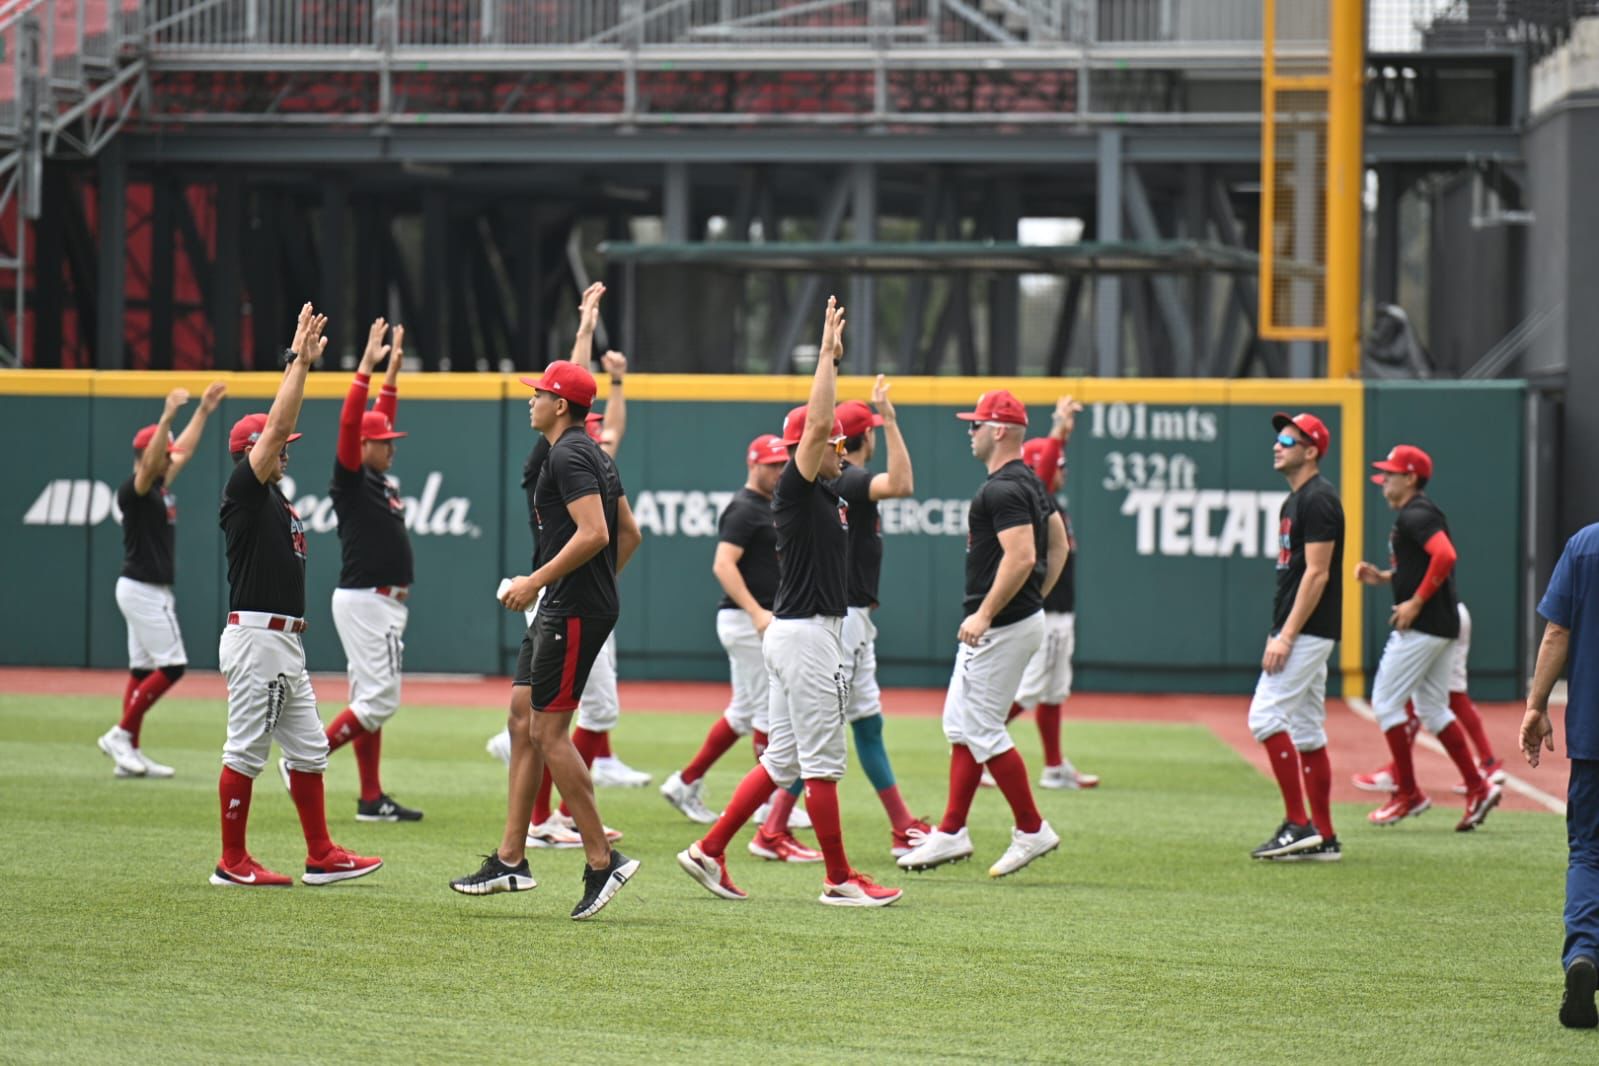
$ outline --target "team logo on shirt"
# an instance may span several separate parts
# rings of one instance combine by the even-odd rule
[[[283,504],[289,518],[289,524],[293,549],[297,557],[302,560],[307,559],[307,547],[304,524],[295,508],[285,500]]]
[[[1279,533],[1279,553],[1276,565],[1277,569],[1281,570],[1290,568],[1292,553],[1291,537],[1292,531],[1292,520],[1283,516],[1280,520]]]
[[[166,511],[166,515],[168,523],[175,523],[177,519],[177,508],[175,495],[163,487],[162,490],[162,501]]]
[[[404,509],[404,503],[395,485],[392,481],[385,480],[385,497],[391,512],[398,514],[402,513]]]
[[[848,530],[848,503],[841,498],[838,503],[838,512],[841,525]]]

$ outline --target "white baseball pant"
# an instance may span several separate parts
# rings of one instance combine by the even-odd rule
[[[1459,635],[1450,652],[1450,669],[1449,692],[1468,692],[1468,663],[1471,640],[1471,616],[1464,602],[1458,604],[1460,627]]]
[[[1025,668],[1015,702],[1026,710],[1041,703],[1060,704],[1069,699],[1073,677],[1072,662],[1075,646],[1075,613],[1046,611],[1044,617],[1044,636],[1042,644]]]
[[[1261,742],[1278,733],[1286,731],[1297,750],[1307,752],[1325,747],[1327,743],[1325,702],[1329,660],[1336,642],[1332,639],[1300,634],[1293,644],[1283,669],[1275,674],[1261,672],[1248,713],[1248,725],[1256,741]]]
[[[1452,663],[1450,652],[1456,642],[1448,638],[1412,630],[1391,632],[1381,657],[1373,684],[1371,705],[1379,726],[1384,732],[1406,721],[1406,702],[1413,702],[1417,716],[1428,731],[1437,735],[1456,719],[1448,704],[1449,683]]]
[[[786,788],[798,779],[840,780],[845,773],[847,751],[844,710],[846,692],[843,672],[841,636],[843,618],[828,616],[817,616],[801,619],[774,619],[766,631],[763,648],[770,681],[770,717],[767,748],[760,759],[777,787]]]
[[[729,659],[731,698],[722,716],[739,737],[748,736],[754,728],[767,733],[771,690],[762,648],[762,639],[748,613],[741,608],[721,608],[717,615],[717,635]]]
[[[305,663],[300,635],[243,624],[227,624],[219,641],[219,664],[228,685],[227,737],[223,751],[223,764],[253,779],[266,767],[272,741],[276,739],[291,769],[320,774],[326,770],[329,749]],[[263,620],[269,616],[239,611],[245,621]]]
[[[943,711],[943,732],[952,745],[966,745],[976,762],[985,763],[1015,747],[1006,728],[1007,715],[1027,664],[1043,644],[1045,615],[1042,610],[1010,624],[991,628],[975,647],[960,643]]]
[[[576,711],[575,722],[577,727],[593,732],[608,732],[616,727],[619,721],[620,707],[618,691],[616,636],[613,628],[593,663]]]
[[[349,707],[367,732],[378,731],[396,713],[401,701],[404,636],[409,611],[404,603],[370,589],[336,588],[332,597],[332,616],[346,658],[349,687]]]
[[[129,669],[155,671],[162,666],[186,665],[187,659],[176,614],[175,599],[171,587],[141,582],[124,576],[118,578],[115,590],[116,601],[127,623]]]
[[[881,713],[881,695],[876,675],[875,638],[878,631],[871,617],[871,609],[863,607],[848,607],[841,631],[844,676],[848,689],[845,706],[846,721],[852,723]]]

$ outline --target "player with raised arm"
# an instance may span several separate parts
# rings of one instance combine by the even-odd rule
[[[1007,714],[1027,665],[1044,642],[1044,599],[1059,579],[1069,550],[1063,518],[1049,503],[1043,485],[1022,460],[1021,448],[1027,422],[1026,408],[1006,389],[983,393],[974,410],[956,415],[970,424],[971,452],[989,473],[975,495],[969,515],[963,608],[966,614],[957,631],[959,647],[943,710],[943,730],[952,747],[947,805],[941,823],[927,834],[916,834],[915,846],[897,860],[902,869],[925,870],[973,855],[967,820],[985,766],[1010,805],[1015,820],[1010,846],[988,871],[991,878],[1013,874],[1059,846],[1061,837],[1039,814],[1030,789],[1026,767],[1006,728]]]
[[[233,424],[228,443],[235,466],[225,485],[219,518],[226,542],[229,612],[219,645],[219,664],[228,689],[227,735],[219,784],[223,854],[210,879],[214,885],[242,887],[290,886],[290,878],[265,868],[249,855],[246,832],[254,780],[265,766],[274,738],[285,754],[290,787],[308,850],[302,882],[319,886],[368,875],[382,866],[382,859],[352,854],[332,842],[327,831],[323,778],[329,749],[306,668],[301,635],[304,631],[306,537],[301,519],[279,488],[288,464],[288,444],[300,437],[295,431],[309,369],[319,360],[327,342],[323,335],[326,322],[307,302],[300,311],[288,365],[269,413],[247,415]]]
[[[594,661],[616,623],[620,606],[616,580],[642,539],[614,465],[583,427],[597,390],[591,373],[572,362],[555,362],[537,379],[522,379],[536,391],[530,403],[530,424],[550,444],[531,493],[541,566],[506,583],[499,600],[509,610],[524,612],[542,595],[539,612],[524,639],[513,684],[509,723],[512,746],[506,823],[501,843],[473,874],[451,881],[451,888],[468,896],[535,888],[525,856],[528,827],[537,790],[546,767],[570,808],[587,860],[583,873],[583,893],[570,915],[575,921],[591,918],[604,908],[640,865],[612,847],[599,814],[587,766],[568,733]]]
[[[1101,782],[1097,775],[1081,773],[1062,753],[1061,734],[1062,706],[1070,695],[1075,644],[1075,579],[1077,548],[1068,512],[1057,498],[1065,481],[1066,463],[1065,452],[1082,406],[1067,395],[1056,402],[1050,435],[1024,441],[1021,457],[1044,484],[1049,502],[1061,516],[1067,533],[1068,553],[1062,573],[1044,601],[1045,632],[1043,644],[1027,665],[1017,696],[1008,713],[1007,722],[1035,707],[1045,765],[1037,785],[1047,789],[1091,789]]]
[[[1286,817],[1275,834],[1250,852],[1255,859],[1341,861],[1342,853],[1331,818],[1331,771],[1325,726],[1328,663],[1342,627],[1342,587],[1336,576],[1342,569],[1345,522],[1341,502],[1333,485],[1319,471],[1330,447],[1330,432],[1321,420],[1308,412],[1296,416],[1274,415],[1273,467],[1287,480],[1291,491],[1279,510],[1279,539],[1272,621],[1262,658],[1262,669],[1249,710],[1248,724],[1254,738],[1263,745],[1283,798]],[[1305,812],[1305,792],[1309,791],[1310,813]]]
[[[99,748],[113,761],[116,777],[168,778],[174,775],[173,768],[151,760],[141,748],[141,725],[148,710],[185,674],[187,658],[178,622],[174,595],[176,499],[170,487],[196,453],[207,420],[226,394],[225,383],[218,381],[207,387],[197,410],[177,440],[171,438],[171,424],[190,395],[182,388],[169,392],[159,422],[142,428],[133,436],[134,472],[117,490],[116,503],[122,515],[124,559],[114,596],[128,628],[129,677],[124,691],[120,721],[97,740]]]
[[[1386,826],[1426,811],[1432,804],[1416,784],[1405,706],[1411,702],[1422,725],[1435,735],[1459,770],[1466,788],[1466,812],[1455,829],[1468,832],[1480,825],[1502,798],[1502,787],[1485,779],[1474,759],[1465,733],[1448,703],[1451,660],[1449,652],[1458,639],[1460,622],[1453,577],[1457,556],[1443,512],[1424,491],[1433,471],[1431,459],[1421,448],[1401,444],[1373,464],[1373,478],[1396,517],[1389,539],[1391,567],[1385,571],[1364,560],[1357,565],[1356,578],[1366,585],[1391,584],[1394,598],[1390,633],[1374,678],[1371,705],[1392,755],[1396,791],[1388,803],[1367,815],[1372,824]]]
[[[828,482],[839,475],[845,437],[835,413],[838,366],[843,353],[844,309],[830,296],[818,359],[807,404],[788,412],[782,439],[791,456],[779,475],[773,501],[780,569],[772,620],[766,629],[763,649],[771,685],[769,744],[708,833],[676,856],[681,867],[708,891],[727,900],[747,898],[728,876],[725,847],[774,789],[803,779],[807,804],[827,870],[819,902],[839,906],[877,907],[894,903],[902,894],[851,868],[843,843],[837,787],[847,764],[841,634],[847,603],[849,536],[844,504]]]
[[[914,494],[914,472],[884,376],[878,374],[871,399],[877,410],[858,400],[839,403],[836,412],[846,439],[841,473],[832,485],[848,506],[849,548],[847,611],[842,631],[844,675],[849,689],[845,712],[855,742],[856,756],[881,801],[891,825],[891,854],[896,858],[912,848],[911,833],[925,833],[932,827],[912,814],[901,796],[883,737],[884,727],[875,648],[876,628],[871,614],[878,606],[884,544],[878,505],[882,500],[906,498]],[[887,448],[887,471],[873,474],[867,467],[876,452],[876,428],[882,426]]]

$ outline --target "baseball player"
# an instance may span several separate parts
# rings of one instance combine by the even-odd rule
[[[901,797],[883,738],[884,723],[876,674],[875,639],[877,632],[871,613],[878,607],[883,541],[878,505],[881,500],[911,497],[914,491],[914,472],[884,377],[877,376],[872,398],[876,411],[861,401],[839,403],[836,413],[845,436],[845,459],[833,486],[847,506],[849,530],[849,572],[847,590],[847,611],[842,631],[844,678],[850,689],[844,711],[854,739],[857,758],[882,803],[891,825],[891,854],[896,858],[912,849],[911,833],[924,834],[932,827],[912,814]],[[883,427],[887,448],[887,472],[873,474],[866,468],[876,451],[876,427]]]
[[[1373,684],[1372,708],[1392,754],[1396,791],[1388,803],[1367,815],[1374,825],[1390,825],[1429,809],[1431,802],[1416,785],[1405,712],[1406,704],[1413,700],[1417,717],[1438,739],[1460,771],[1466,788],[1466,812],[1455,829],[1467,832],[1479,826],[1502,797],[1502,787],[1483,778],[1464,733],[1448,703],[1452,648],[1458,639],[1460,623],[1453,577],[1457,557],[1443,512],[1423,491],[1433,472],[1431,459],[1421,448],[1401,444],[1373,464],[1373,479],[1397,517],[1389,537],[1391,569],[1383,570],[1363,560],[1356,567],[1356,578],[1366,585],[1392,584],[1395,606],[1390,619],[1393,628],[1384,649]]]
[[[1036,809],[1023,760],[1005,728],[1006,716],[1027,665],[1040,648],[1044,637],[1044,599],[1059,578],[1069,549],[1064,523],[1058,511],[1050,507],[1043,485],[1020,458],[1027,417],[1023,404],[1007,390],[984,392],[973,411],[956,415],[970,424],[971,450],[989,472],[970,508],[965,573],[964,617],[957,634],[960,644],[943,711],[943,731],[952,745],[948,804],[938,828],[916,836],[915,846],[896,861],[902,869],[925,870],[973,855],[966,820],[986,765],[1016,817],[1010,846],[988,871],[994,879],[1016,872],[1059,846],[1060,837]]]
[[[705,806],[702,793],[704,776],[715,762],[743,736],[753,735],[755,757],[759,759],[768,743],[771,688],[761,642],[774,617],[772,613],[779,582],[776,529],[772,514],[772,500],[782,468],[788,461],[788,450],[778,435],[761,434],[746,447],[746,483],[718,518],[718,541],[712,569],[724,593],[717,615],[717,635],[729,658],[732,694],[729,704],[707,734],[699,751],[685,768],[672,774],[660,789],[667,802],[692,820],[704,824],[716,823],[718,815]],[[768,860],[806,863],[822,861],[821,853],[802,844],[791,832],[792,801],[785,790],[774,790],[766,816],[754,815],[763,824],[748,847],[751,853]]]
[[[1484,777],[1493,783],[1503,785],[1507,776],[1502,759],[1495,755],[1480,712],[1468,693],[1469,677],[1468,665],[1472,626],[1470,613],[1463,601],[1458,604],[1460,623],[1459,636],[1450,651],[1449,707],[1465,729],[1477,755],[1479,770]],[[1356,787],[1366,791],[1391,793],[1396,790],[1392,762],[1375,771],[1353,775],[1353,782]],[[1412,747],[1421,727],[1412,702],[1406,706],[1406,731]],[[1465,795],[1467,786],[1462,782],[1452,789],[1456,794]]]
[[[140,747],[142,719],[159,698],[184,675],[187,659],[176,614],[174,591],[176,499],[170,488],[196,451],[207,420],[225,396],[225,384],[218,381],[207,387],[197,411],[176,441],[171,439],[171,425],[180,407],[189,400],[187,390],[175,389],[167,395],[160,421],[140,429],[133,438],[134,472],[119,488],[115,499],[123,520],[124,562],[116,587],[116,601],[128,628],[129,673],[119,723],[98,739],[98,746],[113,762],[116,777],[168,778],[174,775],[173,768],[151,760]]]
[[[792,410],[785,419],[783,441],[791,457],[780,473],[772,502],[779,560],[779,583],[763,644],[771,691],[769,744],[707,835],[677,855],[679,865],[708,891],[727,900],[747,898],[727,874],[725,846],[774,789],[803,779],[807,804],[827,870],[819,902],[837,906],[875,907],[889,905],[901,897],[900,890],[881,886],[851,867],[843,843],[837,788],[846,764],[842,630],[847,603],[849,532],[843,502],[828,483],[839,475],[845,437],[834,413],[845,310],[830,296],[821,345],[807,405]]]
[[[1066,477],[1065,449],[1082,406],[1068,396],[1057,402],[1049,436],[1024,441],[1021,458],[1044,484],[1050,505],[1060,513],[1067,534],[1068,554],[1061,574],[1044,602],[1045,633],[1043,643],[1026,667],[1015,702],[1010,706],[1007,723],[1037,706],[1036,718],[1046,764],[1037,785],[1047,789],[1090,789],[1101,783],[1098,776],[1079,772],[1061,752],[1061,707],[1070,694],[1075,643],[1075,573],[1077,550],[1069,515],[1057,498]]]
[[[235,466],[225,485],[219,514],[226,545],[229,611],[219,646],[219,662],[228,690],[227,735],[219,784],[223,854],[210,879],[213,885],[243,887],[289,886],[291,879],[259,865],[246,850],[246,829],[254,780],[264,767],[274,738],[286,755],[289,786],[308,848],[303,883],[320,886],[367,875],[383,866],[380,858],[355,855],[332,843],[327,830],[323,781],[329,749],[307,671],[301,638],[304,628],[306,538],[302,521],[279,487],[288,463],[287,445],[300,436],[294,432],[310,367],[318,361],[328,341],[322,336],[326,321],[307,303],[300,310],[288,367],[269,414],[246,415],[232,426],[228,444]]]
[[[1285,820],[1273,836],[1250,852],[1254,859],[1339,862],[1343,854],[1331,818],[1331,771],[1325,727],[1328,662],[1342,629],[1342,585],[1334,578],[1342,569],[1345,523],[1340,498],[1319,468],[1330,447],[1330,431],[1320,419],[1308,412],[1293,416],[1280,413],[1274,416],[1273,465],[1292,489],[1279,510],[1279,545],[1272,622],[1247,720],[1253,736],[1265,749],[1284,802]],[[1309,795],[1310,815],[1305,812],[1306,791]]]
[[[397,804],[382,788],[380,772],[382,729],[399,708],[407,602],[413,580],[413,557],[397,485],[386,475],[392,466],[397,441],[407,435],[394,429],[398,398],[397,381],[403,357],[404,326],[393,326],[392,347],[383,343],[389,325],[381,317],[373,321],[360,363],[343,404],[330,494],[337,515],[343,565],[332,599],[332,615],[347,661],[350,703],[326,729],[330,753],[349,743],[354,750],[361,785],[356,817],[359,821],[420,822],[423,812]],[[372,372],[387,358],[389,366],[374,410],[365,410]]]
[[[522,379],[536,391],[530,403],[530,424],[551,444],[532,493],[541,565],[530,574],[507,581],[499,600],[509,610],[524,611],[544,592],[537,617],[525,636],[513,685],[510,712],[512,750],[506,827],[500,844],[474,873],[450,882],[453,889],[469,896],[534,888],[525,855],[526,835],[535,795],[546,765],[570,807],[586,856],[582,895],[570,915],[576,921],[599,914],[640,865],[612,847],[601,821],[588,771],[568,732],[591,669],[620,612],[616,578],[642,539],[613,464],[582,428],[597,389],[592,375],[576,363],[553,362],[539,379]]]

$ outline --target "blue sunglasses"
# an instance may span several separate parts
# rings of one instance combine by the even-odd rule
[[[1293,436],[1284,432],[1279,434],[1276,438],[1276,442],[1286,448],[1291,448],[1299,446],[1303,446],[1306,442],[1301,441]]]

